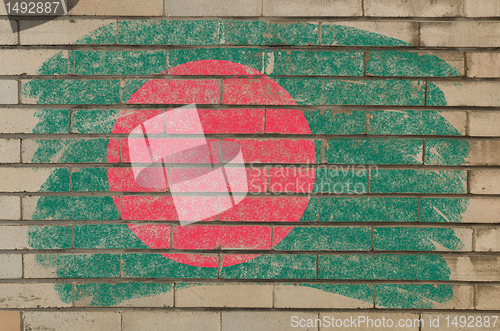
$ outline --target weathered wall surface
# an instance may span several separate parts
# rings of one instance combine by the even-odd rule
[[[5,7],[0,8],[0,331],[169,330],[329,330],[328,321],[360,318],[393,320],[395,325],[343,324],[338,330],[454,330],[499,330],[500,292],[500,53],[500,3],[496,0],[180,0],[80,0],[68,15],[33,27],[36,17],[13,17],[20,31],[13,33]],[[171,110],[195,102],[207,141],[234,142],[240,147],[246,167],[247,196],[231,209],[228,198],[209,193],[195,201],[196,210],[214,214],[205,221],[182,227],[169,189],[140,187],[134,179],[129,134],[138,126]],[[168,123],[147,129],[149,134],[169,133]],[[185,192],[202,190],[215,182],[209,179],[200,186],[184,188]],[[215,193],[228,192],[224,184]]]

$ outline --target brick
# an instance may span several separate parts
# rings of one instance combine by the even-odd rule
[[[0,254],[0,264],[2,267],[0,270],[0,279],[16,279],[22,278],[22,254]]]
[[[19,220],[21,217],[20,207],[21,209],[20,200],[22,198],[15,196],[0,196],[0,219],[5,220]]]
[[[184,283],[176,283],[176,307],[233,307],[256,308],[273,308],[273,285],[255,284],[247,284],[227,283],[223,284],[217,283],[201,283],[196,284]]]
[[[490,140],[466,140],[436,139],[434,140],[426,140],[426,157],[425,164],[434,165],[500,165],[500,141]]]
[[[5,308],[10,309],[15,308],[19,309],[28,308],[56,308],[71,307],[72,303],[71,298],[66,298],[62,299],[57,291],[57,287],[63,288],[66,290],[71,290],[73,284],[60,284],[55,287],[55,283],[2,283],[0,286],[0,308]]]
[[[319,255],[318,279],[335,279],[342,280],[351,279],[364,280],[412,280],[417,279],[417,256],[410,254],[401,255],[393,254],[361,255],[358,254],[354,255]]]
[[[316,279],[316,255],[262,255],[253,259],[251,255],[244,256],[246,254],[236,255],[226,254],[222,262],[223,266],[220,274],[221,278],[228,279]],[[251,259],[243,265],[237,264],[229,265],[231,263],[240,260],[242,257],[244,260]]]
[[[218,35],[219,21],[215,20],[127,20],[119,22],[118,44],[152,45],[218,45]]]
[[[212,225],[208,226],[197,224],[198,225],[173,227],[173,247],[180,250],[187,249],[206,249],[204,250],[217,249],[267,250],[271,249],[271,237],[272,231],[271,227],[259,226],[220,226]],[[203,238],[201,241],[193,238]]]
[[[123,325],[122,331],[139,331],[143,330],[154,331],[164,331],[166,326],[172,331],[197,330],[216,331],[220,331],[220,313],[216,312],[207,312],[199,311],[193,312],[185,311],[181,312],[159,311],[154,312],[140,311],[125,311],[122,313],[123,317],[122,325]]]
[[[410,110],[376,110],[367,112],[367,125],[369,134],[388,135],[465,135],[466,131],[467,113],[462,111],[444,111]]]
[[[18,33],[16,32],[12,32],[11,23],[9,20],[5,20],[3,19],[1,20],[0,21],[0,45],[13,45],[18,44]],[[17,25],[14,21],[15,26],[17,27]],[[1,8],[4,9],[5,7]]]
[[[489,170],[474,170],[470,172],[470,192],[473,194],[500,194],[500,185],[498,184],[500,179],[500,171],[488,169]]]
[[[316,134],[361,134],[365,133],[365,111],[358,110],[346,111],[341,110],[319,109],[311,111],[307,111],[283,109],[266,109],[266,132],[271,133]],[[297,124],[305,118],[307,120],[310,131],[303,127],[299,128]],[[291,119],[284,122],[283,118]]]
[[[8,168],[2,167],[0,170],[0,192],[69,192],[69,174],[68,169],[64,168]],[[48,180],[50,184],[46,184]]]
[[[224,45],[257,45],[261,46],[268,45],[319,45],[319,24],[316,22],[298,21],[274,21],[270,22],[262,21],[249,21],[227,20],[222,22],[221,29],[219,33],[219,44]]]
[[[42,22],[36,20],[28,21],[21,21],[20,45],[61,45],[77,43],[116,44],[116,21],[103,19],[94,19],[92,20],[54,20],[40,24]]]
[[[263,72],[263,57],[272,53],[264,49],[244,48],[228,48],[216,47],[214,48],[175,49],[168,50],[169,74],[176,75],[219,75],[228,74],[228,71],[237,71],[230,74],[244,73],[249,74]],[[202,68],[197,68],[197,70],[193,70],[194,66],[190,66],[186,63],[194,61],[210,61],[208,60],[221,61],[227,61],[234,62],[240,65],[235,67],[227,68],[220,67],[216,62]],[[244,65],[256,71],[243,67]],[[241,73],[239,70],[243,70]]]
[[[434,82],[435,86],[441,91],[440,94],[432,93],[427,93],[427,105],[432,106],[464,106],[487,107],[491,107],[500,106],[500,97],[495,93],[500,87],[500,83],[496,82],[461,82],[457,83],[441,82]],[[432,87],[433,91],[436,88]]]
[[[21,250],[34,248],[39,249],[43,249],[72,248],[71,241],[71,227],[48,226],[44,227],[36,226],[0,226],[0,249],[13,250]],[[31,241],[34,236],[44,240],[42,245],[39,246]]]
[[[466,53],[467,59],[467,77],[484,78],[495,78],[500,77],[500,53],[494,52],[485,52],[481,53],[477,52]]]
[[[140,88],[126,103],[133,104],[188,104],[192,103],[201,104],[216,104],[220,103],[220,89],[219,82],[215,80],[150,80]]]
[[[276,284],[274,295],[274,308],[339,308],[354,309],[373,308],[373,288],[371,285],[349,284],[332,284],[324,283],[320,284],[310,283],[305,284]]]
[[[319,217],[320,222],[418,222],[418,202],[416,198],[400,197],[343,197],[319,198]]]
[[[150,0],[142,1],[140,4],[132,0],[122,1],[124,0],[116,1],[118,0],[112,1],[101,2],[94,0],[83,0],[79,1],[75,0],[70,0],[69,3],[72,8],[69,13],[72,16],[119,16],[162,16],[163,12],[163,0]]]
[[[167,54],[165,51],[71,51],[69,54],[70,68],[69,72],[78,75],[144,75],[159,74],[167,70],[167,66],[166,62]]]
[[[0,139],[0,150],[2,150],[2,154],[0,156],[0,163],[19,163],[20,161],[20,139]]]
[[[75,285],[74,299],[76,307],[155,307],[160,308],[169,307],[173,307],[174,287],[173,283],[153,282],[122,282],[118,283],[84,283]]]
[[[465,15],[468,17],[496,17],[500,16],[500,5],[498,2],[490,0],[478,0],[470,1],[470,0],[465,2]]]
[[[170,258],[157,254],[144,254],[140,253],[134,254],[122,254],[122,276],[129,278],[185,278],[216,279],[218,275],[218,268],[210,267],[204,267],[194,266],[190,264],[198,264],[214,266],[218,265],[218,258],[216,255],[204,254],[170,254]],[[178,260],[183,263],[174,262]]]
[[[0,314],[0,323],[2,326],[2,330],[5,331],[21,331],[21,312],[17,311],[1,311]]]
[[[297,326],[293,327],[293,317],[297,315],[304,319],[312,319],[313,321],[318,318],[318,314],[314,312],[275,312],[277,311],[269,312],[249,312],[242,311],[238,312],[222,312],[222,331],[230,331],[234,330],[247,331],[253,331],[296,330]],[[300,329],[309,331],[318,330],[318,327],[309,327]]]
[[[475,284],[475,296],[476,294],[475,301],[476,305],[475,308],[479,310],[500,310],[500,302],[498,301],[498,297],[500,294],[500,286],[493,284]]]
[[[487,319],[489,323],[489,327],[482,326],[482,328],[493,330],[498,329],[497,313],[479,313],[475,311],[468,313],[459,313],[461,312],[453,313],[448,312],[440,314],[432,312],[433,313],[422,313],[422,318],[427,323],[421,327],[421,331],[449,330],[474,331],[481,327],[475,325],[483,325]],[[433,326],[431,325],[431,319]]]
[[[415,331],[420,330],[418,324],[419,314],[411,313],[399,313],[385,312],[381,315],[380,312],[355,312],[357,313],[350,312],[335,311],[331,312],[321,312],[319,315],[320,320],[325,323],[318,329],[321,331],[327,331],[332,328],[339,327],[343,330],[353,330],[372,331],[381,328],[388,331],[395,331],[403,329],[410,331]],[[403,318],[403,324],[407,319],[411,321],[411,326],[406,328],[404,324],[401,328],[397,323]],[[389,327],[387,324],[387,319],[391,319],[393,323],[393,327]],[[356,321],[354,325],[351,325],[351,317]],[[347,323],[347,327],[343,326],[342,322]],[[385,318],[385,326],[382,318]],[[379,324],[379,328],[375,326]]]
[[[292,1],[286,0],[263,0],[263,16],[298,16],[303,17],[312,16],[316,17],[321,16],[362,16],[361,2],[358,0],[344,0],[332,2],[320,0],[310,0],[304,1],[296,0]]]
[[[464,57],[463,53],[457,52],[418,52],[396,51],[374,51],[367,54],[368,58],[366,70],[368,76],[399,77],[452,77],[463,76],[465,71]]]
[[[0,68],[0,75],[34,75],[41,74],[46,75],[63,74],[67,74],[68,62],[68,51],[48,50],[28,50],[4,49],[0,51],[0,56],[3,60],[5,65]]]
[[[22,142],[22,157],[23,163],[101,163],[106,162],[107,151],[109,143],[109,139],[41,139],[35,140],[27,139]]]
[[[413,22],[401,22],[381,21],[373,22],[342,21],[338,22],[321,22],[321,45],[356,46],[405,46],[418,45],[418,25]]]
[[[115,220],[119,219],[119,214],[112,197],[82,196],[45,196],[41,197],[31,196],[23,197],[23,218],[27,220]]]
[[[421,42],[421,46],[434,47],[496,47],[500,46],[500,24],[496,22],[473,22],[461,21],[459,22],[422,22],[420,30]]]
[[[387,139],[383,138],[355,139],[336,138],[328,140],[325,151],[327,162],[333,164],[423,164],[422,156],[423,149],[421,140],[405,139]],[[384,153],[384,150],[398,151],[394,153]]]
[[[292,251],[296,250],[303,251],[311,251],[315,250],[326,251],[366,251],[371,250],[372,245],[371,241],[371,230],[367,227],[298,227],[292,228],[291,237],[293,234],[293,240],[285,236],[291,228],[289,227],[274,227],[274,243],[273,247],[275,250]]]
[[[446,255],[419,255],[418,261],[419,279],[424,280],[436,280],[445,277],[451,281],[473,281],[475,282],[490,281],[498,282],[500,278],[500,257],[493,255],[474,255],[470,256],[458,255]],[[442,267],[447,265],[443,271]]]
[[[354,169],[354,166],[342,167],[333,166],[333,169],[318,168],[314,185],[312,192],[316,193],[345,194],[365,194],[368,190],[368,173],[364,167],[365,166],[358,166],[358,169]],[[312,184],[308,184],[308,189]],[[270,186],[270,190],[274,188]]]
[[[264,73],[268,75],[289,75],[320,76],[363,76],[364,58],[363,53],[359,52],[351,52],[305,51],[276,51],[276,52],[266,52]]]
[[[5,133],[39,133],[43,134],[62,133],[69,133],[69,110],[47,109],[31,109],[9,108],[5,108],[0,110],[0,118],[2,118],[2,122],[0,122],[0,132]]]
[[[331,79],[325,79],[323,88],[324,104],[329,105],[396,105],[409,106],[424,105],[425,101],[425,82],[413,80],[400,80],[396,79],[378,80],[353,80]]]
[[[228,79],[224,80],[223,89],[223,104],[258,105],[294,105],[296,100],[297,104],[313,105],[318,105],[322,104],[321,97],[321,89],[322,83],[320,80],[312,78],[282,78],[274,80],[268,77],[258,78]]]
[[[0,104],[17,104],[19,99],[18,96],[18,81],[14,80],[0,80]]]
[[[98,330],[121,331],[121,312],[58,312],[54,311],[46,312],[38,312],[32,311],[23,313],[23,323],[26,330],[35,330],[72,331],[85,331]]]
[[[31,254],[24,256],[24,278],[116,278],[120,277],[120,254],[41,254],[39,255]]]
[[[449,198],[422,198],[420,208],[421,222],[443,222],[450,223],[454,222],[471,223],[499,223],[500,207],[500,199],[494,198],[469,198],[465,199]]]
[[[498,239],[500,235],[500,229],[492,228],[475,228],[475,251],[482,252],[500,252],[500,242]]]
[[[219,17],[230,16],[236,17],[251,16],[261,16],[262,0],[253,0],[249,1],[241,0],[232,1],[228,0],[219,0],[215,1],[205,0],[199,1],[201,0],[165,0],[165,8],[167,16],[215,16]]]
[[[314,140],[298,139],[232,139],[230,138],[223,140],[227,142],[234,142],[240,145],[244,160],[248,163],[316,163],[317,156],[314,149]]]
[[[430,228],[416,227],[375,227],[373,232],[374,250],[377,251],[468,251],[472,251],[473,233],[473,229],[461,228],[448,228],[434,227]]]
[[[170,234],[171,230],[169,225],[129,225],[131,226],[115,224],[111,225],[103,224],[97,225],[73,225],[74,247],[78,249],[144,249],[148,248],[161,249],[167,249],[171,247],[170,240]],[[134,233],[140,233],[145,232],[150,235],[154,235],[163,239],[156,241],[156,247],[147,247]]]
[[[313,210],[309,215],[303,215],[306,206],[310,203],[309,198],[295,197],[292,196],[288,197],[247,197],[236,206],[226,211],[220,215],[220,220],[230,222],[240,222],[242,219],[241,215],[245,215],[245,221],[263,222],[267,221],[278,222],[291,222],[298,221],[301,216],[305,216],[303,220],[313,221],[317,221],[317,210]]]
[[[40,79],[38,80],[28,80],[22,81],[22,103],[27,104],[116,104],[120,102],[119,88],[119,80],[56,80],[48,79],[46,80]],[[85,89],[88,93],[74,93],[75,90],[80,91]]]
[[[496,124],[500,119],[500,113],[495,111],[472,111],[469,115],[469,134],[472,136],[487,136],[496,137],[500,136],[500,127]]]
[[[452,194],[467,193],[467,172],[456,170],[425,170],[403,169],[379,169],[377,176],[370,176],[370,192],[375,193],[421,193]]]
[[[443,0],[439,1],[427,0],[416,0],[410,2],[403,0],[392,1],[390,0],[366,0],[364,7],[366,16],[400,17],[458,17],[462,16],[463,0]]]

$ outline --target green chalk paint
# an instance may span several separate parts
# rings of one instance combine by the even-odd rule
[[[73,225],[74,237],[74,245],[76,249],[149,249],[146,245],[134,235],[127,225],[121,224],[108,225],[105,224],[101,225]]]
[[[451,66],[443,60],[436,56],[431,54],[420,54],[416,52],[398,51],[374,51],[368,53],[368,58],[366,70],[368,75],[389,77],[393,76],[398,77],[456,77],[461,75],[458,69]]]
[[[324,45],[351,46],[391,46],[395,47],[402,46],[412,46],[411,44],[397,39],[374,33],[351,27],[339,25],[322,23],[321,26],[321,44]]]
[[[52,171],[50,175],[44,184],[40,188],[40,192],[69,192],[70,188],[70,183],[69,170],[66,168],[57,168]]]
[[[28,235],[29,245],[34,249],[72,249],[72,226],[30,226],[28,231]]]
[[[319,45],[319,25],[315,23],[287,22],[274,23],[262,21],[251,21],[229,20],[224,20],[220,26],[219,41],[220,45]]]
[[[167,56],[166,51],[70,51],[69,58],[72,74],[81,75],[139,75],[158,74],[166,70]]]
[[[325,222],[418,222],[418,198],[390,197],[356,197],[345,197],[319,198],[319,211],[320,221]]]
[[[375,111],[368,111],[367,116],[368,120],[367,125],[369,134],[382,135],[448,135],[452,136],[461,135],[461,133],[441,115],[444,112],[434,111],[410,110],[377,110]]]
[[[130,45],[217,45],[217,40],[219,25],[219,20],[188,20],[184,21],[176,20],[125,20],[119,22],[118,43]]]
[[[333,111],[329,109],[325,110],[302,111],[309,124],[312,134],[365,134],[365,111],[358,110],[348,111]]]
[[[217,278],[218,274],[217,268],[197,267],[192,266],[175,262],[159,254],[141,253],[135,254],[123,254],[122,257],[123,262],[122,267],[123,273],[123,277],[132,278],[199,278],[212,279]]]
[[[111,133],[115,122],[118,118],[121,111],[117,110],[77,110],[72,113],[71,133],[76,133]]]
[[[106,156],[109,141],[106,139],[40,139],[35,141],[38,144],[38,148],[31,160],[31,163],[101,163],[106,162]]]
[[[72,191],[89,192],[109,191],[109,187],[106,168],[84,168],[82,169],[74,170],[71,176],[72,187]]]
[[[402,169],[379,169],[378,176],[370,177],[370,192],[375,193],[425,193],[448,194],[462,194],[467,193],[467,172],[458,170],[424,170]]]
[[[119,80],[73,80],[65,79],[61,80],[49,79],[39,79],[37,80],[29,80],[22,86],[22,96],[36,99],[38,104],[117,104],[119,101]],[[79,94],[74,92],[79,90]]]
[[[326,251],[331,250],[339,251],[344,250],[355,250],[364,251],[371,250],[371,230],[367,227],[295,227],[290,234],[281,241],[274,249],[290,251],[297,250],[303,250],[307,251],[320,250]]]
[[[434,285],[426,284],[382,284],[380,285],[375,285],[375,303],[377,307],[393,309],[432,309],[436,308],[436,303],[445,303],[453,298],[453,286],[449,284],[438,284]]]
[[[69,110],[47,109],[38,109],[33,113],[39,120],[37,124],[33,129],[33,133],[40,134],[65,134],[69,133]]]
[[[425,140],[426,148],[426,157],[425,164],[434,165],[462,165],[466,164],[466,160],[470,152],[469,142],[467,140],[435,139]]]
[[[462,222],[462,214],[466,211],[469,204],[469,199],[447,198],[420,198],[420,221],[423,222],[449,223]]]
[[[222,268],[221,273],[221,277],[225,279],[316,279],[316,255],[262,255],[245,263]]]
[[[52,254],[47,254],[45,255],[36,255],[36,259],[40,266],[46,268],[54,268],[56,272],[57,278],[116,278],[120,277],[120,254],[62,254],[58,255]]]
[[[450,228],[417,228],[413,227],[409,228],[401,227],[392,228],[376,227],[373,233],[374,249],[380,251],[438,251],[437,245],[442,246],[451,251],[460,251],[464,246],[460,239],[456,237],[454,229]]]
[[[119,219],[118,211],[115,206],[112,197],[73,196],[41,196],[37,203],[36,209],[32,216],[33,220],[115,220]]]

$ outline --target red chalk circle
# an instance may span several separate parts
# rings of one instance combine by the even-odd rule
[[[214,60],[206,60],[186,63],[170,69],[168,75],[226,75],[251,77],[225,79],[223,89],[223,100],[220,100],[219,84],[215,79],[179,80],[149,80],[133,94],[127,104],[206,104],[219,103],[228,104],[293,105],[297,104],[286,90],[273,80],[255,69],[233,62]],[[271,227],[259,225],[240,226],[227,226],[198,223],[186,226],[174,226],[171,234],[170,226],[165,224],[129,225],[130,230],[145,244],[152,249],[196,249],[205,250],[217,248],[230,249],[263,250],[270,249],[282,241],[294,227],[278,227],[271,236]],[[309,202],[309,197],[284,196],[254,197],[251,193],[262,190],[267,174],[255,169],[248,172],[250,194],[237,205],[219,215],[219,221],[256,222],[299,222]],[[267,140],[234,138],[226,140],[240,144],[246,163],[256,162],[315,163],[316,155],[313,140]],[[262,133],[264,109],[239,109],[239,116],[234,117],[232,111],[199,109],[200,120],[206,134],[223,133]],[[178,220],[172,198],[167,196],[124,196],[114,200],[122,218],[131,221],[173,221]],[[309,124],[300,110],[268,110],[266,127],[269,132],[287,134],[311,134]],[[108,168],[108,183],[111,191],[154,192],[160,190],[141,188],[136,184],[131,169]],[[119,116],[114,125],[112,133],[127,134],[141,123],[162,113],[158,110],[133,111],[125,110]],[[202,267],[218,267],[218,257],[190,254],[162,254],[167,258],[188,265]],[[130,162],[125,138],[120,143],[114,142],[109,144],[107,158],[108,162],[116,162],[116,156],[121,153],[122,162]],[[223,267],[244,263],[259,255],[232,255],[224,258]],[[290,174],[290,178],[280,178],[279,182],[282,187],[290,182],[289,187],[296,187],[297,175]],[[314,172],[308,172],[304,186],[310,193],[315,180]],[[204,221],[218,219],[213,217]]]

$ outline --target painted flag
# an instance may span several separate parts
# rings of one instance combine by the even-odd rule
[[[303,305],[305,298],[321,296],[357,307],[372,307],[374,291],[377,306],[392,308],[436,308],[453,300],[456,285],[430,283],[450,279],[451,272],[446,258],[435,251],[458,251],[465,248],[461,238],[468,234],[446,227],[425,227],[423,222],[457,222],[468,207],[467,199],[426,197],[430,195],[467,193],[464,171],[415,169],[411,166],[424,164],[423,140],[402,135],[425,135],[455,136],[463,134],[451,113],[410,109],[414,106],[446,106],[445,95],[432,83],[416,79],[352,79],[368,71],[376,76],[456,76],[460,72],[436,56],[400,51],[375,51],[371,54],[378,64],[365,69],[363,51],[287,51],[234,46],[287,44],[285,39],[255,39],[247,30],[280,31],[281,38],[293,36],[295,45],[316,45],[317,25],[306,23],[280,25],[273,23],[229,20],[173,21],[123,21],[117,38],[115,25],[103,26],[81,39],[78,43],[172,45],[212,45],[208,48],[173,48],[166,51],[74,51],[70,52],[71,73],[82,75],[125,75],[121,85],[119,79],[32,79],[23,84],[23,93],[37,104],[108,105],[125,110],[83,108],[71,110],[71,133],[98,134],[97,138],[40,139],[24,145],[32,163],[71,163],[71,174],[64,166],[46,171],[41,191],[55,193],[49,196],[28,197],[25,202],[32,212],[28,217],[35,220],[74,220],[74,226],[32,227],[28,236],[33,249],[72,248],[57,238],[73,233],[75,249],[151,249],[160,251],[116,253],[63,254],[43,253],[36,257],[37,269],[50,270],[59,278],[88,278],[161,279],[165,282],[79,283],[73,298],[68,286],[55,285],[62,299],[88,303],[92,306],[111,306],[148,296],[160,296],[172,291],[174,280],[177,291],[191,291],[194,287],[216,292],[218,284],[207,280],[256,280],[231,286],[267,286],[258,282],[272,280],[298,302],[283,305]],[[179,210],[167,186],[142,187],[130,166],[133,159],[128,134],[153,118],[167,118],[174,107],[193,103],[199,105],[197,112],[207,142],[238,144],[246,164],[248,196],[226,209],[231,200],[210,201],[209,193],[198,206],[210,216],[195,224],[179,227]],[[322,29],[322,43],[351,46],[410,46],[406,42],[351,27],[332,25]],[[465,140],[427,139],[425,164],[447,164],[463,162],[469,153]],[[34,133],[68,133],[69,110],[38,109]],[[49,75],[65,70],[60,54],[46,61],[39,72]],[[168,122],[152,126],[147,133],[167,134]],[[128,76],[166,74],[170,78],[139,79]],[[373,168],[373,165],[403,165],[409,168]],[[360,106],[360,110],[339,110],[334,106]],[[96,163],[98,167],[74,167],[79,163]],[[416,281],[408,284],[390,284],[397,280]],[[364,283],[346,284],[346,280],[368,281]],[[363,110],[367,104],[381,109]],[[89,193],[69,196],[62,192]],[[394,61],[404,63],[404,73]],[[455,147],[453,155],[448,151],[450,143]],[[221,185],[220,192],[227,192],[227,186]],[[164,184],[173,179],[166,175]]]

